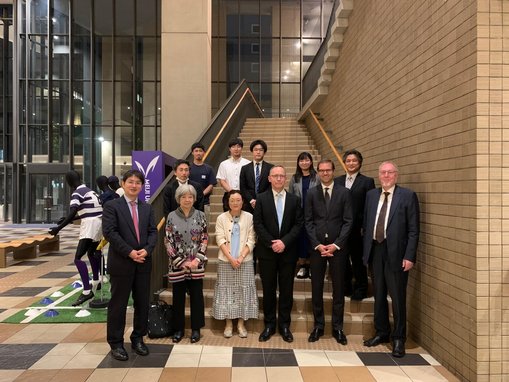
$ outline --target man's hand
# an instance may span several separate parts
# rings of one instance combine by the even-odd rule
[[[413,268],[414,263],[408,260],[406,260],[404,259],[402,263],[402,267],[405,273],[406,272]]]
[[[145,261],[145,257],[141,256],[137,250],[132,250],[129,255],[130,258],[134,261],[138,263],[144,263]]]
[[[277,253],[281,253],[284,252],[285,246],[285,245],[281,240],[277,239],[278,240],[272,240],[272,245],[271,247],[273,251]]]
[[[50,229],[49,229],[48,233],[51,235],[56,236],[60,230],[58,227],[54,227]]]
[[[333,254],[329,252],[328,246],[327,245],[319,244],[316,248],[322,257],[329,257],[333,256]]]

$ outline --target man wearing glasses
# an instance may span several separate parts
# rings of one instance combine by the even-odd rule
[[[310,259],[312,290],[312,300],[314,320],[314,328],[308,338],[308,342],[315,342],[324,335],[325,319],[323,300],[324,279],[327,266],[329,264],[333,290],[332,295],[332,334],[338,343],[347,345],[347,338],[343,331],[344,303],[344,280],[346,263],[348,259],[347,243],[353,222],[350,192],[338,182],[334,182],[334,163],[327,159],[319,162],[316,168],[320,178],[320,184],[309,190],[306,199],[305,224],[311,247],[315,250],[311,254]]]
[[[369,347],[388,342],[392,336],[393,346],[392,355],[399,358],[405,356],[406,324],[406,291],[408,279],[408,272],[413,266],[416,260],[416,255],[419,236],[419,203],[415,192],[397,185],[398,169],[394,162],[386,161],[379,166],[379,180],[382,187],[377,189],[370,190],[366,196],[364,224],[364,245],[363,260],[365,264],[372,267],[374,278],[374,321],[376,333],[374,337],[364,341],[364,345]],[[391,298],[394,321],[394,327],[391,334],[387,297],[388,292]]]

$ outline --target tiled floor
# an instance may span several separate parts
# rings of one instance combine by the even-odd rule
[[[190,344],[189,339],[184,339],[179,345],[173,345],[169,339],[147,340],[151,354],[147,357],[137,356],[126,343],[130,357],[127,362],[114,361],[109,355],[109,348],[105,340],[105,323],[81,324],[12,324],[0,323],[0,381],[70,381],[74,382],[87,381],[134,381],[138,382],[163,381],[238,381],[242,382],[261,381],[303,381],[308,382],[349,381],[456,381],[457,379],[416,344],[409,341],[407,345],[407,354],[402,360],[391,357],[389,347],[364,348],[361,336],[348,335],[349,345],[340,347],[327,333],[319,342],[311,344],[307,342],[307,333],[294,333],[295,341],[291,344],[285,343],[277,334],[268,342],[262,344],[257,341],[257,333],[250,333],[247,339],[236,337],[225,339],[220,331],[202,330],[202,340],[197,344]],[[10,257],[7,268],[0,268],[0,321],[29,306],[40,298],[69,284],[78,277],[72,261],[77,237],[77,227],[66,227],[61,233],[61,251],[54,253],[46,254],[36,259],[16,263]],[[47,229],[43,226],[27,227],[3,225],[0,229],[0,239],[5,240],[23,235],[45,233]]]

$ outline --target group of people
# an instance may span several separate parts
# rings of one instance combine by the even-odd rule
[[[294,278],[311,278],[314,327],[308,338],[309,343],[317,341],[324,335],[325,321],[323,296],[324,280],[328,277],[332,283],[332,335],[339,344],[346,345],[348,341],[343,329],[345,295],[359,301],[367,297],[368,285],[368,267],[372,269],[375,304],[375,336],[363,342],[368,347],[393,340],[393,356],[402,357],[405,353],[406,327],[406,289],[409,271],[415,262],[419,230],[419,206],[416,194],[410,190],[397,186],[398,169],[395,163],[388,161],[380,164],[378,176],[382,188],[376,189],[374,179],[360,173],[363,157],[357,149],[345,152],[342,158],[348,173],[336,178],[334,162],[327,159],[319,161],[315,170],[312,156],[306,152],[299,154],[295,172],[289,180],[289,188],[286,192],[287,173],[285,167],[265,162],[267,144],[262,140],[255,140],[250,144],[253,160],[242,158],[243,141],[237,138],[229,142],[230,157],[221,163],[214,179],[212,168],[193,179],[194,166],[206,166],[202,161],[205,148],[199,144],[193,145],[194,165],[179,159],[175,164],[176,179],[166,187],[164,198],[165,212],[168,216],[166,228],[166,246],[169,258],[169,280],[173,284],[174,330],[173,342],[178,343],[184,336],[184,320],[185,294],[189,292],[191,303],[191,342],[199,342],[204,321],[203,279],[207,262],[206,251],[208,242],[207,221],[203,200],[210,194],[216,178],[224,190],[223,202],[224,212],[217,219],[215,226],[216,242],[219,248],[217,276],[211,314],[214,318],[225,321],[224,337],[233,336],[235,319],[239,337],[247,337],[245,322],[258,317],[258,303],[254,274],[259,271],[263,292],[264,328],[258,337],[260,342],[268,341],[278,331],[285,342],[293,342],[293,336],[290,329]],[[387,294],[391,295],[395,329],[390,327]]]
[[[345,152],[343,158],[347,174],[336,178],[334,162],[327,159],[319,161],[315,170],[312,156],[306,152],[299,154],[295,171],[286,190],[287,174],[285,167],[265,162],[267,145],[262,139],[251,142],[252,161],[242,158],[243,141],[237,138],[229,142],[230,157],[220,164],[217,173],[203,161],[205,149],[199,142],[192,146],[193,163],[178,159],[174,165],[175,178],[164,190],[165,244],[169,260],[168,278],[173,290],[173,343],[179,343],[185,336],[185,294],[190,296],[191,343],[200,342],[200,330],[205,324],[203,281],[207,262],[209,199],[217,180],[224,190],[223,202],[224,212],[216,219],[215,234],[218,251],[217,278],[211,312],[215,319],[225,321],[224,337],[233,337],[235,321],[238,336],[247,337],[246,321],[259,318],[255,274],[258,270],[262,282],[264,326],[258,341],[267,341],[278,331],[284,341],[292,343],[291,320],[294,278],[311,278],[314,326],[308,337],[309,342],[316,342],[324,335],[325,321],[323,291],[326,277],[332,282],[332,336],[339,344],[346,345],[348,341],[343,329],[345,296],[349,295],[353,301],[367,298],[368,285],[367,268],[373,271],[375,336],[364,341],[364,346],[374,346],[392,340],[394,357],[405,356],[406,324],[406,289],[409,271],[415,263],[419,231],[419,205],[415,192],[397,185],[398,169],[395,163],[388,161],[379,165],[378,178],[382,188],[375,188],[374,180],[360,173],[363,157],[356,149]],[[140,171],[128,170],[122,178],[123,197],[112,197],[101,205],[95,193],[80,182],[76,172],[66,175],[68,183],[76,189],[71,201],[71,215],[51,231],[54,235],[78,214],[82,225],[75,262],[82,277],[84,288],[77,304],[91,299],[86,264],[83,271],[81,257],[88,252],[93,274],[93,285],[98,278],[98,264],[93,254],[102,233],[109,242],[108,267],[111,283],[111,298],[108,308],[107,337],[113,358],[124,361],[129,357],[124,347],[125,314],[130,293],[134,302],[134,324],[130,337],[133,350],[140,355],[149,355],[149,350],[142,338],[147,332],[151,261],[151,254],[156,244],[157,236],[152,207],[137,198],[146,179]],[[394,326],[391,332],[387,295],[391,296]],[[106,189],[101,195],[107,199],[112,196]],[[97,180],[101,189],[105,179]]]

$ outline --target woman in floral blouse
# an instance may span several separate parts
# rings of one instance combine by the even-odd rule
[[[206,253],[208,241],[207,224],[204,213],[193,207],[197,193],[193,186],[185,184],[178,187],[175,194],[175,198],[179,206],[176,210],[170,213],[167,218],[165,243],[169,259],[169,270],[168,277],[173,286],[173,327],[174,331],[173,342],[178,344],[184,336],[185,314],[185,301],[186,291],[190,293],[191,319],[191,343],[200,341],[200,330],[205,324],[204,312],[203,279],[207,260]]]

